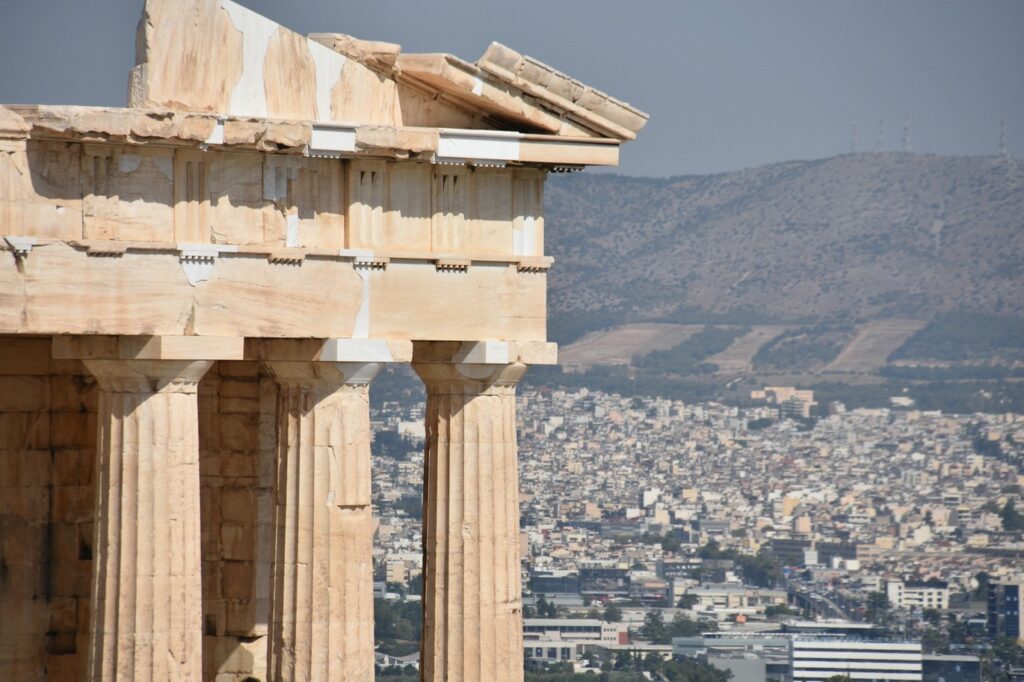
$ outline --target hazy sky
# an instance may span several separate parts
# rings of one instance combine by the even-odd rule
[[[900,149],[905,116],[910,116],[913,151],[950,154],[994,154],[998,147],[1000,119],[1004,119],[1010,153],[1024,157],[1024,0],[962,0],[739,0],[606,2],[602,0],[515,0],[511,2],[422,0],[241,0],[243,4],[299,32],[332,31],[400,43],[406,51],[446,51],[473,62],[494,39],[539,59],[648,112],[652,119],[636,141],[623,148],[621,171],[635,176],[714,172],[797,158],[823,157],[850,151],[851,121],[857,121],[859,150],[875,149],[881,117],[885,149]],[[0,103],[63,103],[123,106],[141,0],[0,0]]]

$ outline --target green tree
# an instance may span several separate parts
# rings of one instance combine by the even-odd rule
[[[675,530],[667,532],[662,541],[663,550],[667,552],[677,553],[680,551],[683,539],[681,531]]]
[[[890,605],[886,594],[882,592],[870,592],[867,597],[866,614],[868,620],[874,623],[882,623],[885,619]]]
[[[558,615],[558,608],[552,603],[548,602],[543,594],[539,595],[539,596],[535,606],[537,617],[546,618],[556,618]]]
[[[924,652],[930,654],[934,653],[941,654],[949,653],[949,639],[939,628],[926,628],[921,635],[921,641]]]
[[[972,598],[977,599],[983,599],[987,598],[988,588],[991,578],[987,572],[983,571],[979,571],[974,577],[978,585],[972,593]]]
[[[797,615],[795,611],[791,610],[787,605],[771,605],[765,608],[765,616],[768,618],[784,616]]]
[[[1009,498],[1000,513],[1002,519],[1002,523],[1004,531],[1015,531],[1024,530],[1024,515],[1017,511],[1014,500]]]
[[[762,587],[774,587],[784,581],[784,573],[780,562],[774,555],[765,550],[754,556],[746,555],[741,555],[736,559],[743,573],[745,582]]]
[[[616,622],[621,622],[622,618],[622,611],[620,607],[613,603],[608,603],[604,609],[603,620],[610,623]]]
[[[641,663],[641,668],[646,671],[651,673],[655,673],[661,668],[663,661],[660,655],[652,651],[647,654]]]
[[[710,539],[705,546],[701,547],[698,551],[698,556],[703,559],[716,559],[727,558],[725,553],[721,549],[717,541],[713,539]]]
[[[968,630],[965,622],[961,620],[955,620],[950,623],[947,629],[947,637],[950,643],[959,644],[966,644],[968,637]]]
[[[673,637],[691,637],[699,635],[705,632],[713,631],[717,630],[717,624],[713,622],[707,622],[695,621],[688,618],[681,613],[677,613],[673,619],[672,623],[667,626],[667,644]]]
[[[680,598],[677,604],[677,608],[688,609],[692,609],[695,604],[699,601],[696,595],[688,592],[683,594]]]
[[[408,585],[408,590],[409,594],[418,595],[422,595],[423,581],[423,575],[419,574],[409,580]]]
[[[665,625],[663,614],[660,610],[650,610],[645,617],[644,624],[640,629],[640,636],[656,644],[666,644],[670,642],[668,631]]]
[[[1024,647],[1018,641],[1011,637],[1003,637],[996,640],[992,648],[992,653],[995,659],[1002,664],[1009,666],[1019,666],[1024,665]]]

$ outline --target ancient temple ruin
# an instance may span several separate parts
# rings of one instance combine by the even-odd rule
[[[0,586],[0,680],[371,680],[374,670],[369,386],[385,363],[410,362],[427,387],[423,680],[522,680],[523,669],[514,391],[528,365],[555,363],[555,345],[546,341],[546,275],[552,261],[544,252],[543,186],[547,173],[618,163],[619,146],[641,130],[647,115],[505,46],[493,43],[475,64],[444,54],[403,54],[397,46],[337,34],[298,35],[228,0],[147,0],[138,35],[127,108],[0,106]]]

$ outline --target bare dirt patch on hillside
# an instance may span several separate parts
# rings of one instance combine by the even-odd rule
[[[887,358],[907,341],[909,337],[924,327],[927,321],[902,318],[869,321],[859,329],[854,337],[831,363],[824,368],[823,372],[836,373],[868,373],[876,371],[887,364]]]
[[[630,364],[633,356],[646,354],[653,351],[670,349],[680,344],[702,329],[705,325],[686,325],[655,323],[637,323],[589,333],[577,341],[559,350],[559,363],[568,368],[576,367],[581,368],[598,365]]]
[[[753,368],[753,357],[761,347],[785,331],[788,327],[782,326],[769,325],[752,327],[750,332],[736,339],[726,350],[707,358],[707,362],[716,365],[720,374],[739,374],[751,372]]]

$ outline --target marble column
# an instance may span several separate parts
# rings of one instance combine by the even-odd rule
[[[434,362],[414,362],[413,367],[425,383],[427,394],[424,529],[424,627],[421,660],[421,678],[429,682],[479,680],[498,682],[520,682],[523,678],[522,610],[520,573],[518,479],[516,441],[515,386],[527,367],[522,364],[465,364]]]
[[[265,365],[279,383],[277,470],[275,501],[275,536],[269,669],[274,680],[365,682],[374,678],[373,592],[369,386],[381,365],[373,363],[296,362],[266,361]]]
[[[90,681],[179,680],[183,682],[202,679],[202,641],[200,507],[197,384],[213,362],[184,360],[88,360],[84,362],[99,384],[96,504],[89,675]]]

